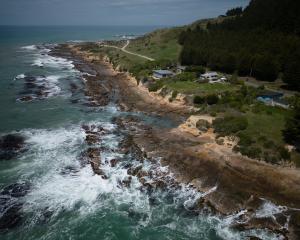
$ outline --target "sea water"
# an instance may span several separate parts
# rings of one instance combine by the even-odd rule
[[[112,122],[112,118],[121,114],[116,106],[112,105],[99,109],[91,109],[83,104],[85,96],[82,92],[71,92],[70,83],[84,85],[81,73],[76,70],[72,62],[66,59],[50,56],[49,53],[55,44],[71,41],[90,41],[117,38],[124,35],[141,35],[157,27],[113,27],[0,27],[0,135],[18,133],[26,138],[27,151],[8,161],[0,161],[0,188],[16,183],[26,183],[30,185],[29,193],[17,201],[22,201],[22,221],[20,225],[0,234],[0,239],[6,240],[52,239],[88,239],[92,240],[133,239],[161,240],[166,239],[246,239],[249,235],[262,237],[264,239],[278,239],[275,235],[262,231],[235,232],[228,227],[241,213],[226,217],[211,214],[207,211],[196,215],[188,209],[201,195],[209,193],[198,193],[188,186],[182,185],[180,189],[167,189],[163,191],[158,190],[151,193],[151,202],[148,194],[140,190],[141,185],[137,178],[133,177],[129,188],[120,188],[119,182],[129,177],[122,163],[113,168],[107,162],[112,159],[125,157],[115,151],[123,135],[116,133],[116,127]],[[105,149],[102,155],[103,170],[109,179],[104,179],[94,174],[90,165],[80,166],[80,154],[86,149],[85,132],[81,129],[82,124],[102,126],[108,133],[101,141],[101,146]],[[45,96],[33,99],[27,102],[19,101],[24,93],[24,79],[29,76],[34,76],[39,87],[47,92]],[[155,171],[168,171],[167,167],[161,167],[159,163],[155,164],[145,161],[143,167]],[[145,117],[145,122],[166,127],[161,119]],[[138,161],[132,157],[123,162],[138,165]],[[264,209],[263,216],[270,213]],[[217,191],[217,186],[210,190]],[[75,104],[70,100],[77,100]]]

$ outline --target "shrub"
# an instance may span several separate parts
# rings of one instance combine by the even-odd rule
[[[268,140],[264,142],[263,145],[264,148],[269,149],[273,148],[275,145],[275,144],[272,140]]]
[[[240,153],[247,156],[251,158],[254,158],[259,159],[261,156],[262,150],[258,147],[250,147],[240,146],[239,151],[240,149]]]
[[[172,92],[172,97],[170,98],[175,99],[177,97],[178,93],[176,90]]]
[[[238,135],[239,139],[239,143],[237,143],[241,146],[248,146],[252,144],[253,142],[254,144],[254,141],[248,134],[241,132]]]
[[[284,147],[282,146],[281,145],[278,149],[281,159],[286,160],[290,160],[291,158],[291,156],[290,152]]]
[[[195,97],[194,95],[193,103],[196,104],[204,104],[205,103],[205,99],[203,97],[196,95]]]
[[[210,112],[210,116],[215,117],[217,116],[216,112]]]
[[[222,135],[229,135],[234,134],[238,132],[246,129],[248,125],[248,121],[246,117],[244,116],[238,116],[228,115],[222,118],[218,118],[213,121],[213,126],[216,132]]]
[[[163,86],[163,82],[161,81],[156,81],[156,82],[149,85],[148,90],[151,92],[155,92],[162,88]]]
[[[218,96],[214,94],[213,94],[206,96],[206,103],[209,105],[217,104],[219,100]]]

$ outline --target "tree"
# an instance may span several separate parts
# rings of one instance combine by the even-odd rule
[[[300,90],[300,56],[295,56],[291,58],[287,61],[284,71],[283,80],[283,81],[289,85],[291,87],[297,90]]]
[[[242,7],[239,7],[231,9],[226,12],[226,16],[234,16],[241,15],[243,13],[243,9]]]
[[[253,74],[255,77],[261,80],[272,81],[276,80],[277,76],[278,78],[279,70],[279,66],[272,56],[266,54],[264,55],[257,55],[254,61]]]

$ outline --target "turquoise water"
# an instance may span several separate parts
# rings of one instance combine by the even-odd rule
[[[159,190],[148,193],[140,190],[141,184],[134,176],[129,188],[119,187],[119,182],[128,178],[125,164],[140,165],[134,157],[126,157],[116,151],[123,136],[116,131],[116,127],[112,122],[113,117],[123,114],[112,104],[104,108],[91,109],[84,105],[84,95],[82,91],[72,92],[70,88],[70,82],[83,87],[83,77],[68,60],[48,56],[48,49],[52,47],[42,44],[54,44],[68,41],[113,39],[118,35],[130,34],[139,35],[154,29],[156,27],[0,27],[0,104],[1,108],[0,127],[0,135],[17,132],[26,138],[27,151],[8,161],[0,161],[0,188],[16,183],[29,183],[30,187],[28,194],[18,199],[22,204],[21,210],[22,220],[18,226],[0,234],[0,239],[6,240],[53,239],[144,239],[153,240],[162,239],[246,239],[248,235],[264,236],[264,239],[277,239],[274,235],[267,234],[259,231],[238,233],[230,230],[229,226],[240,214],[224,217],[215,216],[206,211],[197,214],[187,209],[200,197],[206,193],[196,193],[193,189],[183,185],[178,189]],[[99,145],[105,149],[101,154],[103,169],[109,179],[103,179],[93,173],[90,165],[80,166],[80,155],[86,149],[85,134],[81,127],[82,124],[99,125],[108,131]],[[27,102],[18,101],[24,90],[24,76],[39,77],[41,86],[49,91],[47,97]],[[171,175],[165,167],[145,161],[142,169],[165,172]],[[168,126],[165,120],[154,117],[139,116],[149,123],[164,127]],[[115,157],[123,160],[114,169],[106,162]],[[79,100],[74,104],[71,100]]]

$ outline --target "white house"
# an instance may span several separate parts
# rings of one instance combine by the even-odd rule
[[[155,79],[159,79],[167,77],[171,77],[175,75],[172,71],[166,70],[153,70],[153,78]]]
[[[219,76],[217,72],[208,72],[206,73],[201,75],[201,78],[206,79],[210,81],[215,81],[219,79]]]

